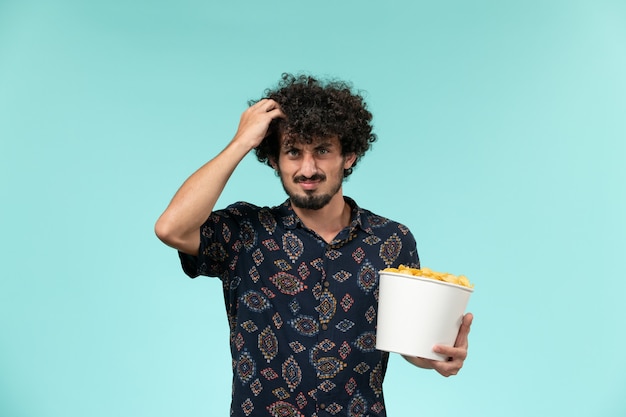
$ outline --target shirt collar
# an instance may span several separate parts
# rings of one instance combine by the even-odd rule
[[[352,230],[358,227],[369,234],[374,234],[367,215],[357,204],[351,197],[344,196],[344,199],[351,208],[351,222],[349,226],[351,230]],[[286,229],[293,229],[304,226],[301,220],[294,211],[290,200],[288,199],[278,207],[278,212],[284,224]]]

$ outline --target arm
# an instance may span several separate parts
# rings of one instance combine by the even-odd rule
[[[258,146],[265,137],[271,121],[276,118],[285,117],[276,102],[272,100],[264,99],[251,106],[242,114],[237,132],[232,140],[223,151],[199,169],[187,179],[176,193],[167,208],[157,221],[155,227],[155,233],[166,244],[188,254],[197,255],[200,242],[200,228],[212,211],[228,180],[235,169],[248,152]]]
[[[437,372],[446,377],[456,375],[462,367],[467,356],[468,344],[468,336],[473,318],[472,314],[468,313],[463,318],[455,343],[454,347],[438,345],[432,349],[436,352],[450,357],[448,361],[439,361],[416,357],[404,356],[405,359],[416,366],[427,369],[435,369]]]

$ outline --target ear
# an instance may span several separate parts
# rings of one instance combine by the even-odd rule
[[[275,170],[277,170],[277,166],[276,159],[272,157],[269,157],[268,160],[270,166]]]
[[[344,169],[348,169],[352,167],[352,166],[356,160],[356,154],[354,153],[349,153],[344,156]]]

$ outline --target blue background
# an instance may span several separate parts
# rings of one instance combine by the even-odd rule
[[[470,356],[459,376],[448,378],[415,368],[393,354],[385,386],[389,416],[425,415],[448,416],[626,416],[626,361],[623,351],[626,238],[626,116],[626,3],[617,0],[561,1],[297,1],[0,0],[0,391],[0,415],[8,417],[194,416],[227,415],[230,391],[230,361],[219,281],[207,278],[189,281],[181,272],[175,252],[160,243],[153,234],[153,224],[183,180],[225,146],[232,137],[248,99],[257,98],[286,71],[344,78],[363,90],[373,112],[379,140],[343,188],[366,208],[407,224],[416,236],[423,266],[468,276],[477,285],[468,308],[477,316],[470,337]],[[218,205],[244,199],[263,206],[282,202],[285,196],[275,175],[249,155],[234,174]]]

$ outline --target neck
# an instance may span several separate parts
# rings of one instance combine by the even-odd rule
[[[318,210],[304,209],[293,206],[292,207],[295,212],[307,228],[313,230],[327,242],[331,242],[339,232],[350,224],[351,214],[350,206],[346,203],[340,190],[333,197],[329,203],[324,207]]]

